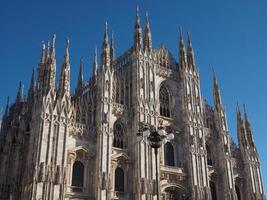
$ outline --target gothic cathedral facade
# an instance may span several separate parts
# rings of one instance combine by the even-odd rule
[[[148,15],[146,15],[146,24],[143,32],[138,9],[137,11],[134,32],[134,41],[132,47],[120,57],[115,57],[115,52],[113,34],[110,43],[106,24],[99,66],[97,52],[95,51],[92,76],[89,81],[83,81],[83,64],[81,60],[76,90],[70,93],[70,68],[69,39],[66,40],[66,48],[58,83],[56,87],[56,65],[55,34],[51,43],[43,44],[36,79],[33,72],[27,97],[23,96],[21,83],[14,103],[6,107],[0,133],[0,199],[17,200],[69,200],[73,199],[86,200],[156,200],[156,158],[158,162],[159,186],[161,200],[265,200],[259,158],[247,112],[243,116],[237,105],[237,126],[238,146],[233,142],[228,131],[226,115],[215,73],[213,79],[214,106],[210,106],[201,95],[199,71],[195,63],[194,51],[189,35],[185,46],[182,31],[179,36],[178,62],[164,46],[153,48]],[[148,123],[157,127],[160,125],[168,128],[174,135],[174,139],[160,147],[157,159],[146,139],[136,140],[140,122]]]

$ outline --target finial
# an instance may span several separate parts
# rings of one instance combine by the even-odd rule
[[[70,40],[68,36],[66,39],[66,49],[64,57],[65,59],[65,63],[69,63],[69,52]]]
[[[139,10],[139,5],[137,5],[136,10],[136,24],[140,26],[140,17],[139,13],[140,9]]]
[[[97,61],[97,45],[95,46],[94,55],[95,61]]]
[[[46,47],[44,40],[42,40],[42,50],[45,51]]]
[[[182,28],[180,25],[179,29],[180,37],[180,41],[183,41],[183,37]]]
[[[107,35],[108,31],[108,23],[109,22],[105,21],[105,32]]]
[[[237,112],[240,112],[239,102],[237,100],[237,105],[236,106]]]
[[[95,48],[94,54],[94,58],[93,71],[93,75],[96,76],[97,72],[98,65],[97,60],[97,45]]]
[[[216,80],[217,80],[216,75],[215,69],[213,65],[211,65],[213,73],[213,79]]]
[[[31,84],[32,86],[34,83],[34,78],[35,70],[33,66],[32,71]]]
[[[82,90],[83,86],[83,60],[81,56],[80,61],[80,65],[78,79],[76,91],[79,92]]]
[[[6,104],[8,108],[9,104],[10,99],[8,95],[7,97],[7,103]]]
[[[108,23],[109,22],[105,21],[105,28],[104,39],[104,43],[108,44]]]
[[[45,62],[46,50],[46,46],[44,41],[42,41],[42,46],[41,44],[42,48],[41,46],[42,49],[40,61],[40,63],[44,63]]]
[[[244,103],[243,105],[245,118],[246,119],[248,120],[248,116],[246,106]]]
[[[56,34],[54,32],[52,39],[52,47],[55,48]]]
[[[139,5],[137,5],[136,8],[136,16],[140,17],[139,16]]]
[[[9,107],[9,103],[10,99],[8,95],[7,98],[6,107],[5,114],[8,114]]]
[[[191,32],[187,31],[188,43],[191,47],[191,40],[190,33]]]
[[[70,42],[70,38],[68,36],[66,39],[66,48],[69,48]]]
[[[50,46],[50,40],[48,40],[47,43],[47,49],[49,52]]]
[[[20,81],[19,84],[18,92],[17,93],[16,102],[20,102],[22,97],[22,81]]]
[[[114,47],[114,31],[112,29],[111,42],[111,47]]]
[[[146,22],[149,23],[149,15],[147,10],[145,16],[146,14]]]

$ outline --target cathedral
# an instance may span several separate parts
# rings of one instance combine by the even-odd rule
[[[189,33],[185,43],[182,31],[180,33],[176,56],[172,55],[164,46],[153,47],[148,14],[146,14],[145,26],[141,27],[141,20],[137,9],[133,33],[133,42],[131,47],[119,57],[115,57],[114,36],[109,37],[107,23],[105,24],[104,37],[99,58],[95,49],[91,79],[83,81],[83,60],[80,60],[77,84],[74,91],[70,92],[70,39],[66,38],[66,46],[63,61],[60,67],[60,77],[56,82],[56,35],[53,35],[52,40],[42,44],[40,59],[38,63],[37,72],[33,70],[27,95],[23,94],[23,87],[21,82],[14,103],[7,103],[0,131],[0,200],[156,200],[158,190],[161,200],[265,200],[259,155],[253,137],[253,133],[247,112],[236,105],[238,145],[234,143],[228,131],[226,114],[215,72],[213,76],[213,89],[214,105],[209,105],[201,93],[199,72],[195,62],[194,51]],[[145,123],[155,127],[163,127],[174,135],[173,139],[161,145],[156,155],[146,137],[139,141],[137,136],[140,131],[140,123]]]

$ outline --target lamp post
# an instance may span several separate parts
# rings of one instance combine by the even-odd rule
[[[167,133],[165,129],[165,127],[161,126],[157,128],[154,126],[143,123],[140,123],[140,129],[137,135],[139,139],[139,140],[143,140],[143,138],[147,138],[150,146],[151,146],[152,150],[153,148],[155,153],[156,175],[156,186],[157,200],[161,199],[160,198],[159,191],[158,164],[158,149],[164,144],[173,139],[174,139],[174,134],[172,133]]]

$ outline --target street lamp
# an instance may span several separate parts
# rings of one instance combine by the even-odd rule
[[[173,139],[174,139],[174,134],[172,133],[167,133],[165,129],[165,127],[161,126],[157,128],[154,126],[143,123],[140,123],[140,128],[138,133],[137,134],[139,142],[140,141],[147,137],[150,146],[154,149],[155,154],[156,170],[156,182],[157,200],[161,199],[159,197],[159,189],[158,170],[158,161],[157,157],[158,153],[158,149],[164,144]]]

